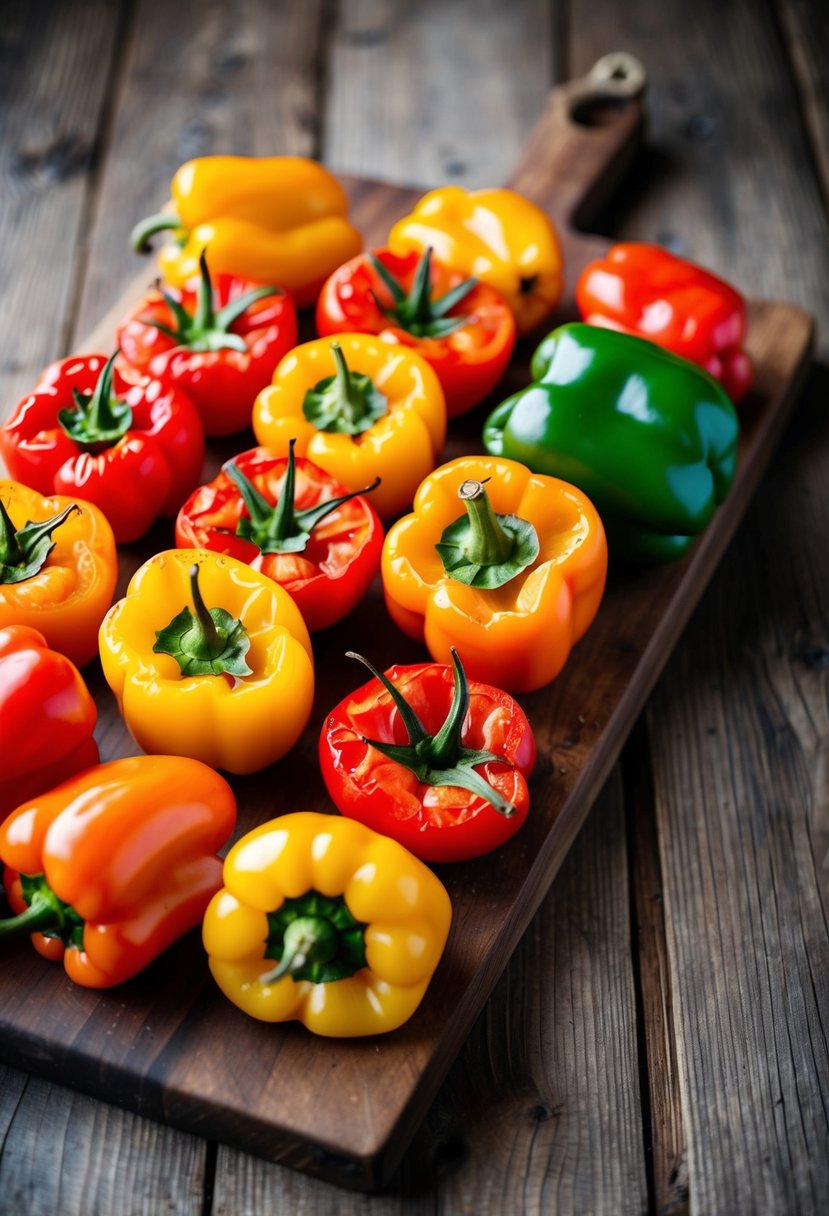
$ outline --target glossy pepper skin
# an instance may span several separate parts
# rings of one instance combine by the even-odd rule
[[[515,323],[510,307],[495,289],[443,266],[426,252],[397,255],[384,248],[351,259],[332,274],[323,287],[317,304],[316,325],[321,337],[346,332],[376,333],[389,343],[410,346],[428,362],[437,375],[445,396],[448,417],[456,417],[474,407],[494,389],[506,369],[515,344]]]
[[[744,397],[751,384],[751,361],[744,349],[746,330],[745,300],[729,283],[660,246],[632,241],[614,245],[605,256],[585,266],[576,284],[576,302],[584,322],[646,339],[695,363],[720,382],[734,403]]]
[[[597,505],[606,528],[612,555],[637,562],[665,561],[683,554],[707,525],[715,509],[727,494],[736,470],[739,429],[735,411],[723,388],[698,367],[643,339],[575,322],[553,331],[539,346],[531,363],[535,382],[494,409],[484,428],[484,444],[490,452],[520,460],[538,472],[574,480]]]
[[[72,357],[52,364],[43,373],[32,393],[22,400],[0,430],[0,450],[13,477],[45,495],[58,494],[82,497],[105,513],[118,543],[128,543],[143,535],[159,515],[173,516],[198,479],[204,452],[203,430],[196,410],[190,399],[177,386],[154,377],[119,371],[105,355],[97,354]]]
[[[228,853],[223,872],[224,887],[212,900],[204,917],[203,938],[213,976],[224,994],[247,1014],[271,1023],[298,1019],[314,1034],[332,1037],[354,1037],[390,1032],[404,1023],[418,1007],[442,953],[451,921],[450,897],[436,876],[399,844],[348,818],[301,811],[265,823],[238,841]]]
[[[109,611],[100,629],[100,653],[104,675],[114,693],[130,732],[145,752],[185,755],[239,775],[258,771],[281,757],[298,739],[310,715],[314,684],[312,653],[306,625],[290,596],[262,573],[233,558],[202,550],[170,550],[154,556],[135,573],[124,597]],[[201,618],[194,594],[195,589],[221,634],[217,651],[188,647]],[[170,649],[161,649],[168,637]]]
[[[383,677],[374,677],[345,698],[326,716],[319,742],[320,767],[330,796],[341,813],[397,840],[423,861],[452,862],[474,858],[503,845],[525,822],[530,802],[527,781],[535,762],[535,742],[526,715],[509,694],[477,680],[468,685],[457,657],[454,668],[432,663],[390,668]]]
[[[506,300],[514,314],[519,337],[531,332],[548,317],[558,303],[563,287],[562,255],[554,226],[545,213],[533,203],[510,189],[488,189],[469,192],[456,185],[429,192],[417,203],[412,213],[394,224],[387,243],[392,252],[400,256],[431,247],[437,260],[466,277],[472,276],[496,289]]]
[[[360,251],[363,239],[347,219],[348,199],[340,183],[318,163],[302,157],[208,156],[187,162],[178,169],[171,184],[172,210],[138,224],[131,235],[134,249],[146,250],[149,237],[155,232],[171,228],[175,239],[161,248],[158,260],[164,281],[179,287],[197,274],[201,252],[207,248],[213,270],[282,286],[300,308],[314,303],[321,284],[336,267]]]
[[[287,455],[290,439],[296,439],[296,455],[306,457],[350,490],[360,490],[378,476],[383,480],[373,496],[373,506],[383,519],[406,509],[420,480],[433,469],[445,439],[446,411],[444,396],[434,370],[414,351],[367,334],[341,334],[335,339],[319,339],[298,346],[284,358],[274,373],[272,384],[258,395],[253,412],[253,428],[259,443],[280,456]],[[344,379],[353,389],[343,388],[328,410],[321,409],[322,392],[336,393]],[[347,392],[355,398],[353,409],[345,409]]]
[[[13,571],[0,572],[0,628],[15,625],[30,626],[42,633],[50,647],[65,655],[79,668],[97,654],[98,627],[111,603],[118,576],[117,554],[112,529],[101,511],[90,503],[66,497],[44,497],[20,483],[0,480],[0,516],[6,515],[12,530],[24,531],[27,521],[47,521],[65,513],[65,519],[51,533],[52,547],[44,553],[41,567],[17,582]],[[4,521],[0,518],[0,538],[3,534]],[[5,544],[0,539],[0,555]]]
[[[221,885],[222,861],[216,854],[234,832],[236,809],[233,793],[223,778],[206,766],[177,756],[138,756],[93,767],[17,808],[0,828],[0,860],[6,865],[5,887],[18,923],[0,922],[0,940],[14,932],[31,931],[34,946],[45,958],[63,962],[68,977],[87,988],[106,988],[129,980],[201,920],[208,902]]]
[[[425,479],[415,495],[414,510],[391,527],[384,544],[381,568],[386,603],[393,620],[408,636],[424,641],[433,659],[444,664],[451,660],[452,647],[458,651],[469,678],[520,693],[544,686],[561,671],[572,647],[591,624],[603,595],[607,566],[607,547],[602,523],[594,506],[582,491],[557,479],[536,474],[514,461],[477,455],[446,463]],[[501,585],[477,586],[458,579],[470,575],[459,568],[454,575],[436,546],[446,544],[448,528],[464,528],[473,501],[486,517],[488,506],[513,532],[504,544],[507,550]],[[489,565],[481,564],[482,581],[487,582]],[[500,556],[491,569],[500,570]],[[493,531],[485,520],[485,532]]]
[[[350,497],[343,486],[308,460],[276,457],[265,448],[254,448],[237,455],[211,482],[199,488],[183,506],[176,521],[176,545],[181,548],[200,548],[230,555],[267,575],[286,590],[298,607],[310,632],[328,627],[350,612],[362,600],[379,568],[383,537],[382,525],[367,496]],[[288,496],[293,506],[280,520],[278,508]],[[339,505],[326,513],[325,505],[342,499]],[[243,493],[239,483],[240,477],[248,486]]]
[[[119,326],[117,336],[124,359],[140,373],[152,375],[179,388],[194,403],[207,436],[224,436],[249,427],[251,407],[258,392],[268,383],[278,362],[297,343],[297,324],[294,303],[283,291],[236,276],[219,274],[212,277],[202,255],[199,274],[179,289],[162,283],[139,302]]]
[[[575,297],[584,322],[645,338],[695,363],[719,381],[734,403],[744,396],[752,381],[752,364],[744,349],[747,327],[745,300],[725,281],[689,261],[655,245],[632,242],[613,245],[605,257],[588,264],[578,278]]]
[[[21,803],[86,768],[97,765],[99,756],[93,733],[97,716],[95,704],[77,668],[63,655],[49,649],[42,634],[27,625],[13,625],[0,629],[0,753],[4,757],[0,784],[0,820]]]

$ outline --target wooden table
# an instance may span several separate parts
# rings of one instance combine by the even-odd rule
[[[826,903],[829,836],[829,552],[829,426],[826,370],[818,367],[769,474],[602,796],[386,1193],[368,1200],[0,1066],[0,1213],[159,1213],[538,1212],[817,1212],[829,1186]],[[504,179],[553,82],[583,72],[602,52],[624,47],[646,62],[650,79],[649,143],[604,227],[609,233],[660,241],[721,271],[752,295],[792,300],[822,318],[829,313],[827,39],[817,2],[778,0],[774,6],[650,1],[441,0],[404,6],[391,0],[275,2],[263,0],[22,1],[0,7],[0,84],[4,137],[0,155],[0,379],[4,412],[29,388],[40,368],[91,329],[136,271],[125,238],[134,219],[155,209],[177,164],[193,155],[221,151],[315,154],[336,170],[416,184],[492,184]]]

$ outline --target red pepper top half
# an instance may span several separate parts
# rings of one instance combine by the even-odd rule
[[[576,299],[582,317],[588,324],[610,328],[645,338],[701,366],[718,380],[735,403],[744,396],[752,381],[752,364],[743,347],[747,328],[745,300],[732,286],[704,269],[660,247],[644,243],[620,243],[613,246],[604,258],[592,262],[582,271],[576,286]]]

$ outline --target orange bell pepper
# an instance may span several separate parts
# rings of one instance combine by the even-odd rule
[[[407,508],[420,481],[434,468],[446,435],[446,402],[435,372],[421,356],[407,347],[388,344],[373,335],[355,333],[311,341],[295,348],[277,366],[271,384],[259,393],[253,408],[253,428],[259,442],[278,456],[287,457],[291,439],[296,439],[295,455],[307,458],[339,481],[347,490],[358,491],[379,475],[381,483],[373,493],[371,502],[382,518],[392,516]]]
[[[41,632],[50,646],[80,666],[96,656],[98,628],[112,600],[118,574],[117,557],[113,532],[103,513],[91,503],[62,496],[44,497],[20,483],[0,479],[0,629],[9,625],[27,625]]]
[[[593,621],[603,594],[607,568],[607,546],[602,522],[588,498],[578,488],[552,477],[534,474],[516,461],[475,455],[446,463],[425,479],[415,495],[414,512],[398,521],[388,533],[383,549],[382,574],[386,601],[391,616],[404,632],[425,643],[435,661],[449,663],[453,646],[460,655],[470,679],[523,693],[544,686],[561,671],[572,647]]]
[[[488,189],[469,192],[456,185],[429,192],[417,203],[412,213],[393,225],[387,243],[392,253],[402,255],[431,248],[439,263],[497,289],[513,310],[519,337],[533,330],[552,313],[561,295],[563,284],[562,255],[556,231],[549,217],[531,201],[510,189]]]
[[[0,828],[0,860],[7,866],[4,882],[15,919],[0,922],[0,939],[29,931],[36,950],[50,960],[63,961],[67,974],[77,983],[90,988],[105,988],[128,980],[201,920],[210,899],[221,886],[222,861],[216,854],[234,831],[236,812],[234,794],[221,776],[197,761],[171,756],[138,756],[91,768],[16,809]]]

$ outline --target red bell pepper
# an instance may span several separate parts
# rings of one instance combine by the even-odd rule
[[[397,255],[384,248],[355,257],[335,271],[323,286],[317,305],[316,324],[321,337],[349,331],[381,335],[386,342],[410,346],[429,362],[440,380],[450,418],[473,408],[492,391],[504,373],[515,344],[516,329],[513,313],[499,292],[434,261],[430,250]]]
[[[49,497],[54,494],[82,498],[104,511],[118,543],[130,542],[143,535],[159,515],[173,516],[199,478],[204,450],[203,430],[194,406],[176,386],[113,368],[116,356],[92,355],[77,356],[51,364],[43,373],[31,394],[24,399],[0,430],[0,449],[13,478]]]
[[[467,680],[456,651],[452,651],[453,667],[431,663],[391,668],[383,675],[357,654],[375,677],[338,704],[325,718],[319,744],[320,768],[330,795],[340,812],[399,842],[422,860],[438,862],[458,861],[477,857],[500,846],[519,829],[530,807],[527,780],[535,761],[535,743],[526,715],[510,695],[489,685]]]
[[[211,280],[204,253],[200,258],[201,278],[189,281],[181,290],[162,283],[135,306],[118,328],[118,341],[126,361],[135,368],[171,382],[193,399],[208,436],[224,436],[250,426],[253,403],[259,391],[269,384],[276,365],[297,343],[296,311],[292,299],[278,287],[261,285],[236,276],[221,273]]]
[[[95,704],[78,670],[68,658],[48,648],[45,638],[35,629],[21,624],[0,629],[0,753],[3,757],[3,770],[0,782],[0,821],[20,804],[81,770],[97,764],[100,756],[93,735],[97,715]]]
[[[176,524],[176,547],[210,549],[239,559],[279,583],[294,599],[310,632],[325,628],[348,614],[365,594],[379,567],[384,533],[379,518],[365,496],[380,482],[349,494],[342,485],[307,459],[294,457],[292,440],[287,459],[276,457],[263,447],[245,451],[228,463],[214,480],[196,490],[180,511]]]
[[[752,379],[751,361],[743,348],[747,326],[745,301],[732,286],[700,267],[656,245],[635,242],[615,244],[603,258],[588,264],[578,279],[575,296],[582,318],[589,324],[609,328],[645,338],[701,366],[721,383],[733,402],[739,401],[748,389]]]

